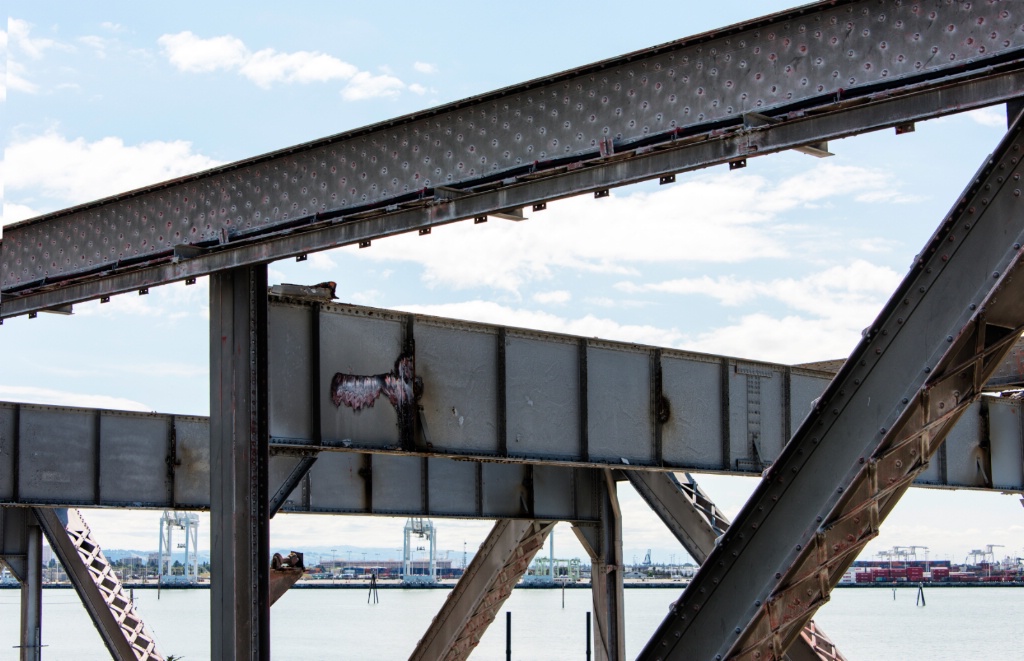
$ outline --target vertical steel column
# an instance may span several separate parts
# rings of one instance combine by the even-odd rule
[[[19,639],[20,659],[24,661],[38,661],[40,656],[41,606],[41,531],[28,508],[0,507],[0,566],[6,565],[21,584],[21,627]]]
[[[216,273],[210,277],[211,463],[211,658],[229,661],[268,661],[270,655],[269,632],[269,565],[267,375],[267,267],[263,265]]]
[[[42,583],[42,532],[36,521],[28,520],[26,528],[27,554],[25,576],[21,578],[21,612],[20,661],[41,661],[41,619]]]
[[[600,493],[601,520],[597,527],[574,526],[573,530],[591,557],[592,563],[591,579],[594,613],[595,661],[619,661],[625,658],[625,643],[621,512],[619,507],[616,484],[610,469],[603,469],[604,481]]]

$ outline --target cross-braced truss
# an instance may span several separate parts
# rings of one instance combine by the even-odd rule
[[[123,485],[104,477],[103,462],[73,478],[63,499],[98,504],[107,499],[211,508],[214,529],[213,651],[218,658],[268,658],[267,520],[277,510],[310,511],[319,498],[332,511],[507,517],[532,521],[573,520],[600,560],[602,655],[621,657],[620,529],[607,467],[618,458],[652,471],[693,467],[673,453],[679,410],[668,406],[675,357],[663,350],[632,352],[586,340],[545,347],[506,328],[442,355],[490,361],[496,390],[474,395],[495,422],[495,436],[466,438],[431,423],[430,404],[446,383],[420,380],[429,361],[415,351],[449,331],[401,318],[389,331],[394,355],[357,370],[320,370],[318,304],[295,314],[309,328],[311,365],[287,394],[276,390],[274,354],[267,341],[266,262],[406,232],[490,214],[517,217],[525,206],[539,212],[551,200],[651,179],[670,184],[680,172],[790,149],[827,157],[829,140],[1018,99],[1024,90],[1024,19],[1019,5],[1007,2],[834,0],[815,4],[591,65],[421,113],[7,227],[0,248],[0,319],[211,274],[212,392],[210,427],[173,423],[168,444],[153,455],[165,478]],[[1019,286],[1021,137],[1016,125],[938,230],[895,295],[798,430],[793,407],[779,414],[779,442],[763,481],[642,654],[644,658],[778,659],[799,635],[823,655],[835,654],[807,624],[834,584],[914,479],[987,488],[1024,480],[991,455],[1021,452],[1013,443],[980,453],[965,475],[957,474],[956,449],[942,444],[979,396],[1024,326]],[[508,406],[509,375],[523,367],[523,348],[549,355],[572,374],[575,390],[564,400],[577,414],[551,448],[527,433],[533,449],[517,452],[509,425],[533,423]],[[767,464],[764,443],[734,443],[729,413],[739,392],[757,405],[766,386],[790,393],[800,373],[725,360],[681,372],[719,378],[721,427],[703,443],[713,470],[761,472]],[[361,402],[390,376],[388,401],[362,411],[384,419],[397,438],[357,437],[354,448],[333,446],[332,435],[345,426],[353,391]],[[617,399],[642,411],[640,430],[601,427],[602,393],[591,377],[606,372],[630,376]],[[0,452],[0,497],[12,504],[56,505],[32,484]],[[32,409],[16,406],[0,422],[0,443],[20,448]],[[84,434],[100,457],[124,439],[114,432],[107,446],[102,414],[94,414]],[[322,405],[322,377],[342,373],[336,410]],[[340,486],[321,478],[323,466],[346,469],[361,481]],[[175,472],[206,445],[206,473]],[[445,463],[437,451],[446,444],[456,455],[488,460]],[[419,471],[409,488],[389,490],[395,475]],[[617,437],[642,440],[627,457]],[[979,407],[992,420],[1004,420],[997,407]],[[458,489],[430,490],[438,478]]]

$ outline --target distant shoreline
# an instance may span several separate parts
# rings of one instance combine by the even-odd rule
[[[1024,582],[935,582],[919,584],[926,588],[985,588],[1008,587],[1017,588],[1024,587]],[[296,583],[291,589],[329,589],[367,590],[371,588],[368,581],[336,583],[313,581]],[[429,585],[406,585],[399,582],[382,582],[377,582],[377,590],[396,589],[416,590],[451,589],[455,586],[456,582],[446,582]],[[859,589],[886,588],[915,589],[919,587],[918,583],[903,582],[891,583],[858,583],[837,585],[836,589],[854,588]],[[632,589],[685,588],[688,583],[665,581],[625,582],[624,589]],[[210,589],[210,583],[206,582],[193,585],[183,585],[177,584],[158,586],[163,590],[173,590]],[[516,585],[514,589],[541,590],[562,589],[563,585],[530,584],[532,585]],[[124,589],[155,590],[159,587],[152,583],[144,584],[124,584]],[[69,589],[73,587],[70,583],[43,584],[43,589]],[[590,589],[590,583],[580,582],[573,584],[565,584],[564,589]],[[20,585],[0,585],[0,590],[9,589],[20,589]]]

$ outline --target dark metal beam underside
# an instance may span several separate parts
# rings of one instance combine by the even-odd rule
[[[104,507],[156,509],[207,510],[210,505],[209,428],[207,418],[0,403],[0,504],[23,506]],[[597,514],[584,507],[593,488],[583,468],[604,465],[557,459],[455,457],[425,453],[409,456],[397,450],[355,451],[340,447],[318,452],[273,443],[269,482],[276,491],[301,460],[319,456],[315,465],[282,502],[283,512],[442,516],[484,518],[526,517],[531,503],[535,515],[554,520],[596,520]],[[981,489],[1020,493],[1022,408],[1018,400],[986,397],[982,404],[974,404],[950,434],[929,467],[915,482],[918,486]],[[740,469],[704,465],[691,469],[750,476],[761,474],[753,465]],[[967,481],[932,479],[942,474],[967,476]]]
[[[399,233],[762,154],[1004,101],[1020,95],[1024,32],[1017,29],[1019,8],[1009,3],[884,3],[864,0],[819,4],[647,50],[375,126],[10,226],[0,247],[0,318]],[[767,114],[782,122],[745,129],[743,119],[749,113]]]

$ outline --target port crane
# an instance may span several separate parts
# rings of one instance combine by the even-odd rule
[[[413,583],[434,584],[437,580],[436,557],[436,529],[431,519],[417,518],[408,518],[404,528],[403,577],[403,583]],[[414,574],[413,567],[413,560],[414,550],[426,550],[424,546],[414,546],[414,536],[429,542],[429,571],[425,574]]]

